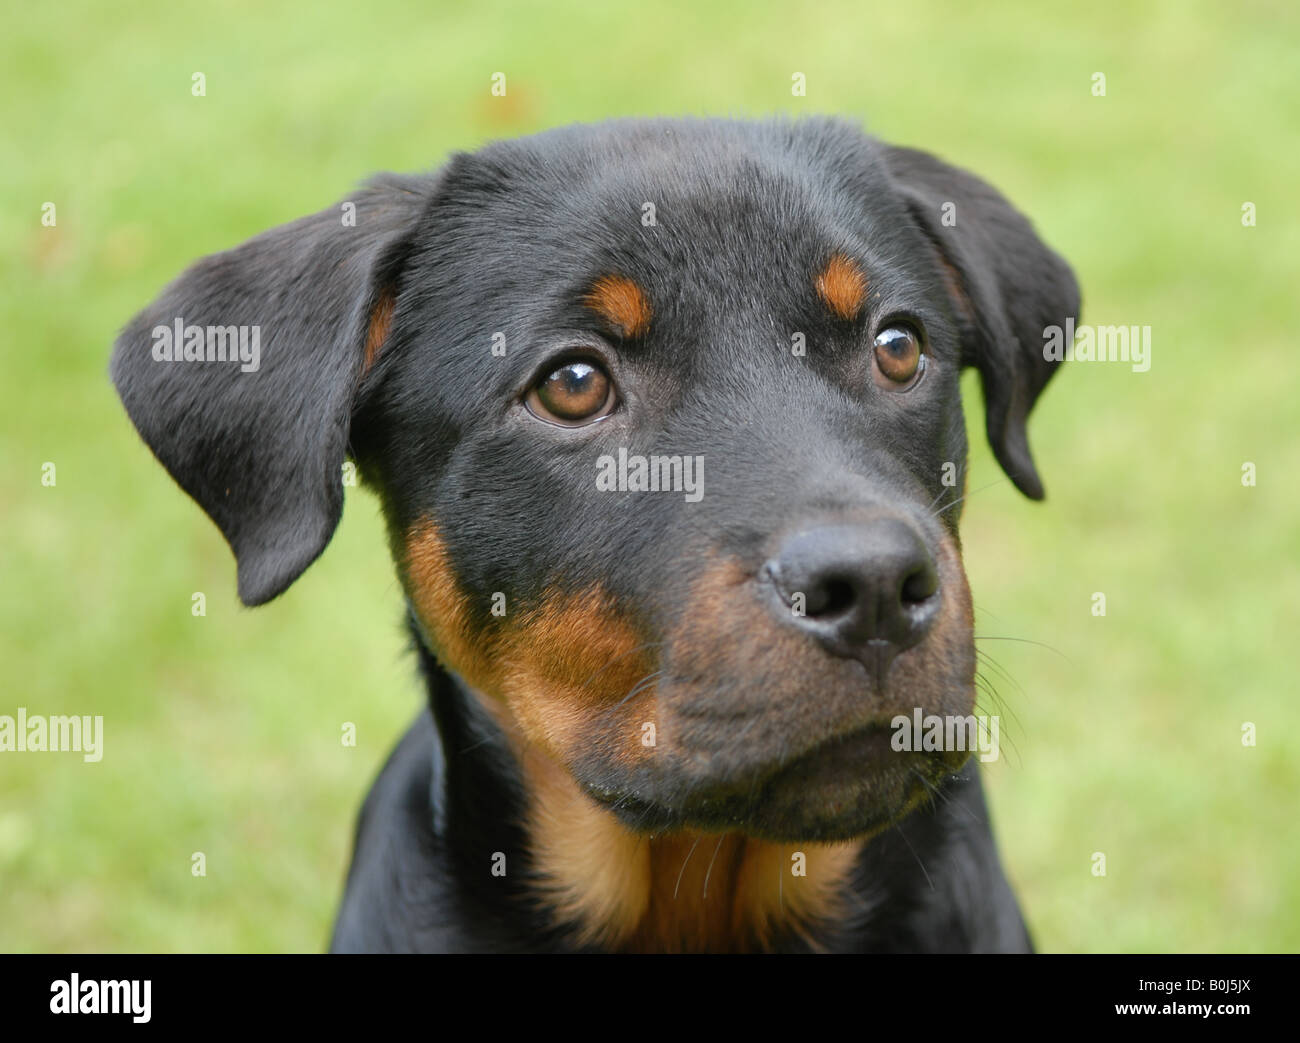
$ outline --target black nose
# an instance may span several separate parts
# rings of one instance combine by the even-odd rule
[[[882,668],[898,653],[919,643],[938,615],[940,598],[936,565],[920,535],[905,521],[893,517],[860,523],[822,525],[805,529],[791,536],[765,568],[793,623],[817,638],[830,652]]]

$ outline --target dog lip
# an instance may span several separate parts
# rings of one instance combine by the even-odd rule
[[[802,773],[837,774],[845,781],[895,777],[900,760],[891,767],[882,750],[862,751],[864,745],[886,741],[893,726],[883,717],[826,738],[793,755],[762,764],[741,779],[729,779],[723,786],[694,789],[684,800],[667,803],[655,797],[607,786],[583,785],[589,796],[636,830],[655,833],[682,828],[747,831],[762,820],[762,806],[770,800],[773,790]],[[860,820],[844,837],[864,834],[893,821],[923,783],[910,768],[903,778],[903,792],[895,799],[882,803],[875,813]],[[895,755],[917,764],[941,765],[932,752],[906,751]],[[840,756],[857,760],[848,771],[838,768],[829,761]],[[942,763],[942,771],[929,773],[935,777],[956,771],[961,765]],[[822,823],[818,830],[826,831],[829,827]]]
[[[764,776],[765,784],[785,773],[828,754],[837,752],[841,747],[850,747],[869,742],[880,735],[886,735],[891,729],[889,722],[883,719],[875,719],[860,727],[853,728],[826,737],[803,751],[782,759],[774,765],[773,769]]]

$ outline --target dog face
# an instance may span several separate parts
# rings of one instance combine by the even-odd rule
[[[1043,494],[1025,442],[1025,417],[1052,372],[1040,350],[1043,329],[1078,313],[1071,273],[995,191],[924,154],[889,148],[836,121],[803,122],[628,121],[559,130],[456,157],[434,177],[378,179],[346,207],[286,226],[196,265],[121,334],[112,373],[133,420],[162,462],[222,528],[238,559],[241,598],[254,605],[278,595],[324,548],[341,512],[341,465],[349,452],[382,500],[396,562],[422,641],[478,694],[521,754],[544,757],[635,830],[737,831],[777,841],[862,837],[896,819],[967,754],[893,751],[889,726],[896,714],[966,715],[974,705],[972,615],[956,534],[967,447],[957,380],[965,364],[982,374],[991,444],[1013,481],[1031,497]],[[262,360],[254,373],[215,359],[167,359],[158,329],[258,325]]]

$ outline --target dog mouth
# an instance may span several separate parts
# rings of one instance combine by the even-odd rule
[[[866,837],[893,824],[937,792],[968,758],[972,744],[954,748],[895,741],[900,716],[966,720],[974,709],[975,657],[969,594],[957,549],[949,539],[924,532],[892,513],[868,512],[800,526],[776,539],[757,573],[738,558],[720,557],[694,580],[680,613],[666,623],[656,682],[619,707],[628,719],[611,719],[602,737],[568,765],[587,793],[634,831],[658,833],[680,830],[741,833],[773,841],[836,841]],[[645,749],[631,748],[625,736],[638,734],[627,722],[654,721],[654,736]]]
[[[617,816],[631,830],[652,835],[687,830],[714,833],[736,832],[776,842],[829,842],[868,838],[900,820],[928,798],[936,797],[945,781],[959,771],[971,753],[965,750],[914,750],[897,748],[897,729],[888,722],[878,722],[831,738],[800,754],[765,764],[737,778],[719,782],[658,779],[654,785],[627,788],[585,787],[590,797]]]

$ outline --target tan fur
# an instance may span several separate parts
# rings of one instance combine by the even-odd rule
[[[632,699],[615,711],[615,707],[650,670],[642,649],[643,641],[631,624],[620,616],[601,591],[594,589],[571,595],[554,594],[543,599],[541,606],[528,612],[510,610],[481,633],[471,628],[469,608],[449,561],[443,539],[431,521],[416,524],[404,539],[405,573],[410,594],[434,651],[476,690],[503,701],[527,740],[556,757],[571,757],[582,750],[598,724],[605,735],[626,736],[626,754],[636,755],[645,700]]]
[[[860,313],[866,298],[867,284],[865,276],[856,262],[842,254],[835,254],[815,280],[818,294],[836,316],[844,320],[851,320]]]
[[[652,315],[652,308],[644,291],[633,281],[621,275],[606,275],[596,280],[583,300],[585,304],[604,318],[624,338],[633,338],[641,336],[648,330]]]
[[[364,350],[362,375],[369,372],[377,359],[380,351],[390,332],[395,304],[395,297],[391,291],[385,291],[380,297],[373,310],[370,318]]]
[[[582,941],[633,952],[739,952],[766,946],[777,930],[789,930],[812,942],[811,928],[821,922],[834,922],[844,916],[843,895],[862,844],[778,844],[733,834],[682,833],[652,837],[635,834],[585,796],[562,767],[537,754],[526,754],[523,761],[531,799],[529,832],[535,866],[562,920],[578,924]],[[794,853],[803,852],[805,876],[794,876]]]
[[[433,650],[441,660],[458,672],[471,687],[490,692],[498,687],[499,664],[494,654],[492,636],[474,633],[470,628],[467,602],[451,567],[441,535],[431,522],[421,522],[406,535],[403,551],[403,572],[411,599]]]

